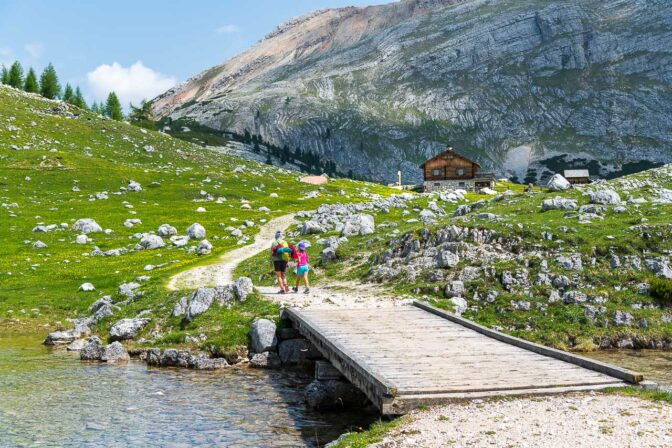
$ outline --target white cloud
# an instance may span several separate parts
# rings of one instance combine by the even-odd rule
[[[115,92],[124,106],[131,102],[136,105],[143,99],[151,99],[171,88],[176,84],[175,78],[159,73],[144,65],[141,60],[128,67],[124,67],[115,61],[111,65],[103,64],[87,74],[87,81],[94,99],[104,100],[111,91]]]
[[[35,59],[39,58],[42,54],[44,46],[40,43],[34,42],[33,43],[29,43],[25,44],[24,48],[26,52],[30,55],[31,58]]]
[[[217,34],[226,34],[239,32],[241,30],[239,26],[232,24],[228,24],[219,27],[215,30]]]

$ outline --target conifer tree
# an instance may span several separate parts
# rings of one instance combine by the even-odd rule
[[[32,67],[31,67],[28,72],[27,76],[26,76],[23,88],[26,92],[33,93],[39,93],[39,86],[38,82],[37,77]]]
[[[5,65],[2,65],[2,67],[0,71],[0,83],[7,85],[9,81],[9,71]]]
[[[74,94],[72,104],[82,109],[87,109],[87,106],[84,98],[79,86],[77,86]]]
[[[8,84],[13,87],[21,89],[23,88],[23,69],[21,65],[17,60],[10,66],[9,73]]]
[[[61,89],[56,72],[52,64],[50,62],[49,64],[42,73],[40,79],[40,94],[46,98],[51,99],[55,99],[60,97]]]
[[[120,102],[115,92],[110,92],[107,98],[104,109],[104,114],[110,118],[114,120],[121,121],[123,118],[123,114]]]
[[[62,100],[68,103],[72,104],[74,96],[74,92],[72,88],[69,83],[66,83],[66,84],[63,95]]]
[[[100,114],[100,110],[97,102],[94,100],[91,105],[89,109],[92,113],[96,114]]]

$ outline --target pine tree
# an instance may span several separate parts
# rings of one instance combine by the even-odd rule
[[[9,70],[9,74],[8,83],[11,86],[19,89],[23,88],[23,69],[21,65],[17,60],[11,66]]]
[[[34,68],[30,68],[26,77],[23,88],[26,92],[35,93],[39,93],[39,86],[36,75],[33,69]]]
[[[74,96],[74,92],[72,88],[69,83],[66,83],[66,84],[63,95],[62,100],[68,103],[72,104]]]
[[[100,114],[100,109],[98,103],[94,100],[91,105],[90,107],[90,111],[95,114]]]
[[[42,73],[40,79],[40,94],[46,98],[51,99],[55,99],[59,97],[61,93],[61,89],[56,72],[52,64],[50,62],[49,64]]]
[[[123,118],[123,114],[120,102],[115,92],[110,92],[107,98],[104,108],[105,115],[114,120],[121,121]]]
[[[0,82],[5,85],[9,83],[9,71],[5,65],[2,65],[2,67],[0,71]]]
[[[87,106],[84,98],[79,86],[77,86],[73,97],[72,104],[82,109],[87,109]]]

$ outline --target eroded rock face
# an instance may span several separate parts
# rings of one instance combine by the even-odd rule
[[[543,1],[496,3],[437,0],[412,2],[394,2],[380,7],[320,10],[288,22],[242,54],[200,74],[160,96],[152,103],[156,115],[190,119],[211,128],[238,132],[257,129],[263,140],[282,146],[307,148],[342,167],[352,167],[354,173],[387,182],[395,181],[398,167],[409,183],[420,181],[421,173],[414,162],[438,153],[447,140],[486,167],[502,172],[512,167],[522,180],[528,167],[517,162],[533,148],[536,160],[554,157],[558,148],[571,155],[583,152],[600,161],[615,161],[616,153],[620,159],[670,161],[669,136],[672,132],[670,81],[666,59],[659,56],[660,49],[672,48],[672,7],[665,1],[624,2],[620,0],[589,0],[577,2],[553,2]],[[619,97],[619,124],[613,124],[613,95]],[[542,163],[531,163],[541,177],[552,174]],[[463,79],[476,79],[483,88],[475,91],[463,83]],[[502,120],[492,120],[492,110],[507,110]],[[640,144],[630,145],[628,137],[637,139]]]

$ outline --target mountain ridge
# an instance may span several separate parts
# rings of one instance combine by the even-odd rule
[[[196,76],[153,101],[154,112],[165,121],[190,120],[218,131],[243,134],[245,130],[274,145],[313,151],[336,163],[342,173],[352,169],[357,175],[380,181],[392,181],[399,169],[410,182],[420,180],[418,165],[450,143],[489,169],[523,180],[539,181],[562,167],[590,165],[593,174],[602,176],[667,162],[672,158],[669,114],[672,110],[671,80],[672,6],[663,1],[601,2],[481,0],[406,1],[369,7],[320,10],[282,24],[247,51]]]

